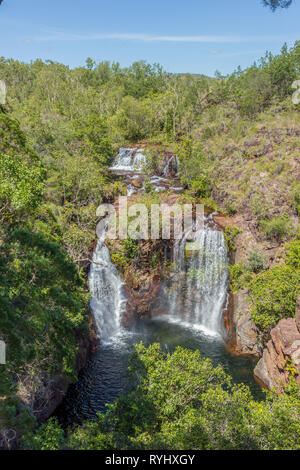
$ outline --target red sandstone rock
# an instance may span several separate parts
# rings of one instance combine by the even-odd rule
[[[132,180],[131,181],[131,185],[135,187],[136,188],[142,188],[143,184],[143,183],[140,179],[136,178]]]
[[[160,286],[160,280],[159,276],[155,275],[151,278],[153,279],[148,279],[143,286],[138,289],[134,289],[126,286],[127,296],[128,298],[126,312],[123,317],[122,322],[124,326],[129,326],[137,320],[143,320],[151,317],[151,313],[152,307],[157,298],[158,293]]]
[[[297,304],[296,318],[283,319],[278,324],[271,332],[271,338],[266,347],[261,358],[254,371],[254,374],[265,387],[269,389],[275,388],[280,392],[288,382],[289,378],[289,373],[286,366],[293,363],[296,373],[296,380],[300,385],[300,336],[299,323],[300,319],[299,302]]]

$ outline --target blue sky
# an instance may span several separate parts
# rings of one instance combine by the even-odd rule
[[[9,57],[27,62],[39,58],[62,62],[72,67],[84,65],[86,57],[91,57],[98,62],[104,60],[119,62],[123,66],[128,66],[134,61],[143,59],[151,63],[158,62],[169,72],[181,72],[202,73],[212,76],[217,69],[225,74],[231,72],[239,65],[245,67],[264,54],[267,49],[276,54],[285,41],[290,45],[299,38],[300,0],[295,0],[293,5],[287,10],[280,10],[274,13],[261,5],[261,0],[72,0],[4,0],[0,10],[0,56]]]

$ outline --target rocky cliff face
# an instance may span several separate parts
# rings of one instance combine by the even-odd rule
[[[280,393],[288,382],[291,371],[295,375],[296,381],[300,386],[300,295],[297,300],[296,314],[295,318],[283,319],[277,325],[271,332],[271,338],[264,350],[263,354],[254,371],[254,374],[262,384],[265,387],[269,389],[277,389]]]
[[[235,348],[237,353],[244,354],[259,355],[260,351],[258,343],[258,332],[256,327],[250,316],[248,295],[246,289],[240,292],[232,294],[232,312],[233,326],[235,333]]]
[[[124,326],[128,326],[134,322],[138,320],[144,320],[152,316],[152,307],[154,306],[160,287],[160,276],[156,274],[152,275],[149,273],[141,276],[141,286],[135,289],[131,286],[126,285],[126,290],[128,298],[127,306],[125,314],[123,317],[122,322]]]

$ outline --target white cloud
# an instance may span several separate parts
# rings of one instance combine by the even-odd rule
[[[31,38],[37,42],[60,41],[83,41],[106,40],[138,41],[147,42],[173,42],[196,43],[233,43],[256,42],[264,42],[281,41],[285,39],[280,36],[245,36],[199,35],[188,36],[174,35],[154,35],[142,33],[99,33],[77,34],[58,32],[49,32],[42,35]]]

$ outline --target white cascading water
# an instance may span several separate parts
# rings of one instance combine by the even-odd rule
[[[121,330],[121,324],[122,316],[126,309],[127,300],[123,290],[124,284],[118,273],[117,269],[112,262],[110,256],[109,251],[105,243],[105,235],[107,224],[104,224],[101,235],[98,241],[91,265],[89,276],[89,280],[91,295],[91,299],[90,303],[97,329],[103,343],[110,343],[114,338],[120,334]]]
[[[169,176],[170,172],[174,171],[173,172],[177,175],[179,170],[179,160],[177,156],[176,155],[172,155],[168,160],[164,168],[163,173],[164,176]]]
[[[187,252],[186,247],[191,230],[187,230],[182,239],[177,241],[174,246],[174,258],[176,267],[171,275],[171,281],[169,287],[165,289],[164,310],[167,314],[168,320],[187,324],[194,329],[199,329],[209,334],[220,335],[222,328],[222,312],[226,304],[228,287],[228,255],[223,233],[218,230],[213,220],[213,214],[205,219],[204,228],[196,231],[196,239],[199,240],[200,250]],[[104,242],[106,229],[108,221],[104,218],[100,236],[91,266],[89,279],[92,296],[91,301],[91,306],[102,342],[109,342],[121,332],[121,321],[126,309],[127,300],[124,291],[124,284],[110,258],[109,250]],[[119,154],[111,170],[120,170],[128,172],[136,172],[138,168],[142,169],[146,161],[145,155],[138,148],[120,148]],[[171,156],[165,165],[164,174],[171,171],[178,170],[179,165],[177,156]],[[150,180],[156,191],[166,189],[163,185],[168,179],[154,175]],[[130,183],[131,178],[140,178],[139,174],[128,178],[128,195],[137,191]]]
[[[209,334],[217,335],[221,334],[222,324],[222,312],[225,306],[227,298],[228,282],[228,255],[223,233],[221,231],[210,228],[206,225],[204,229],[196,231],[196,237],[200,242],[200,250],[186,252],[187,234],[180,240],[175,243],[174,252],[174,259],[176,267],[173,273],[173,281],[170,287],[166,290],[167,302],[171,317],[171,321],[176,321],[186,323]]]
[[[129,171],[127,172],[136,171],[140,171],[146,163],[146,157],[143,153],[143,149],[133,148],[120,148],[119,153],[112,167],[110,167],[110,170],[115,171]]]

